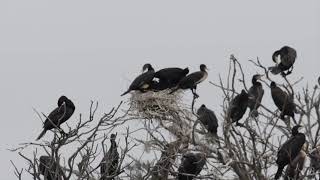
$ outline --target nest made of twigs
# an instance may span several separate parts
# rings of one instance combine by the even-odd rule
[[[180,111],[180,105],[182,101],[182,92],[178,91],[173,94],[168,94],[172,91],[170,90],[165,90],[156,92],[151,91],[147,92],[144,93],[136,91],[131,93],[130,103],[131,105],[131,113],[136,114],[134,115],[138,116],[149,119],[166,119],[176,113]]]

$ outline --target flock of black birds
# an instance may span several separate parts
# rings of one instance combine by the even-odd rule
[[[200,71],[194,72],[190,74],[188,68],[183,69],[179,68],[166,68],[155,72],[154,68],[149,64],[143,66],[143,73],[134,79],[127,91],[120,96],[125,95],[132,91],[137,91],[143,93],[150,91],[156,92],[168,89],[170,95],[180,89],[190,89],[196,99],[200,96],[196,92],[197,85],[205,80],[208,75],[206,65],[200,64]],[[237,126],[244,126],[240,122],[248,107],[250,110],[250,116],[254,118],[258,116],[258,112],[264,93],[263,85],[259,81],[263,75],[257,74],[252,77],[252,85],[248,91],[243,89],[240,94],[236,95],[231,101],[228,110],[228,114],[233,123],[235,122]],[[300,125],[297,125],[292,128],[292,135],[279,149],[276,162],[278,166],[278,170],[275,176],[275,180],[280,177],[285,166],[289,164],[297,155],[301,151],[302,147],[306,140],[305,135],[299,132]],[[38,141],[48,130],[57,129],[64,134],[64,132],[60,129],[60,125],[69,119],[74,112],[75,107],[71,100],[64,96],[61,96],[58,101],[58,107],[51,112],[44,123],[43,130],[37,139]],[[203,154],[192,153],[188,153],[183,155],[180,167],[178,169],[179,173],[178,180],[190,180],[199,174],[205,164],[206,160]],[[268,69],[275,75],[280,73],[284,76],[291,74],[296,57],[296,52],[292,47],[285,46],[273,53],[272,58],[276,65]],[[117,151],[117,145],[115,141],[116,135],[112,134],[110,138],[111,147],[105,155],[100,164],[101,174],[103,180],[112,180],[117,174],[119,159],[119,154]],[[277,108],[281,111],[280,118],[284,120],[286,115],[294,119],[295,107],[293,97],[278,87],[276,83],[272,81],[270,85],[272,98]],[[210,133],[217,136],[218,120],[214,112],[203,105],[197,111],[198,118]],[[47,179],[56,179],[51,172],[59,171],[51,158],[47,156],[41,156],[39,168],[42,175],[46,175]],[[47,169],[51,169],[49,172]]]

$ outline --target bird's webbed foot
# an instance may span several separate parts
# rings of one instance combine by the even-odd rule
[[[61,136],[68,136],[68,132],[67,134],[63,129],[59,128],[59,133],[60,131]]]
[[[285,78],[287,75],[287,73],[283,72],[281,72],[281,76]]]
[[[197,93],[193,93],[194,97],[194,99],[200,98],[199,97],[199,95]]]

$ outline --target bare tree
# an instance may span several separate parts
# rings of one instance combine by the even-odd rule
[[[232,123],[228,109],[233,98],[244,88],[247,92],[249,86],[246,81],[247,76],[252,78],[253,74],[247,74],[239,61],[232,54],[228,65],[227,74],[219,75],[219,82],[210,82],[213,86],[221,91],[221,109],[215,109],[219,124],[218,137],[208,132],[195,113],[195,107],[199,99],[194,98],[191,103],[186,101],[181,90],[169,95],[170,90],[155,92],[150,91],[145,93],[137,92],[132,92],[128,102],[121,103],[100,118],[96,118],[97,103],[91,103],[89,116],[86,120],[80,115],[76,126],[72,127],[67,124],[68,132],[64,135],[53,129],[54,136],[52,140],[39,143],[31,142],[22,144],[12,150],[20,155],[28,164],[26,168],[19,169],[13,162],[16,178],[21,179],[25,176],[30,176],[34,179],[43,179],[43,173],[39,167],[40,161],[40,156],[48,156],[60,170],[54,173],[63,179],[81,179],[96,180],[101,178],[100,169],[100,163],[106,151],[111,133],[121,132],[117,135],[118,147],[120,151],[118,167],[115,174],[106,178],[115,179],[141,179],[164,180],[177,178],[179,174],[179,168],[183,155],[192,152],[200,153],[206,158],[206,163],[199,175],[189,175],[195,179],[229,179],[252,180],[257,179],[261,180],[273,178],[277,168],[276,163],[277,152],[280,146],[290,137],[291,127],[295,124],[303,125],[308,144],[300,154],[303,157],[309,156],[310,161],[303,161],[295,160],[287,167],[287,171],[283,175],[293,174],[294,179],[314,178],[319,173],[320,161],[320,150],[318,142],[320,131],[320,95],[318,86],[299,89],[302,78],[290,82],[286,76],[283,77],[284,83],[277,83],[293,97],[296,105],[295,119],[280,120],[280,111],[268,106],[273,102],[264,101],[259,102],[258,116],[251,116],[249,112],[242,117],[243,126],[236,126]],[[270,91],[269,85],[272,80],[268,68],[257,59],[249,61],[266,77],[262,80],[266,94]],[[26,155],[25,151],[30,150],[34,153]]]

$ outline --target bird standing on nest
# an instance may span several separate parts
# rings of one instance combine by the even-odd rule
[[[293,69],[293,65],[295,62],[297,55],[296,50],[288,46],[284,46],[279,50],[275,51],[272,56],[272,60],[276,63],[276,65],[272,67],[269,67],[269,69],[271,72],[271,73],[276,75],[280,73],[284,76],[291,74]],[[278,59],[279,55],[280,57],[280,62]],[[286,72],[283,71],[288,71]]]
[[[280,88],[277,86],[275,82],[271,82],[270,86],[271,88],[271,93],[273,100],[275,104],[281,112],[280,118],[283,120],[285,120],[285,115],[287,115],[293,118],[294,119],[295,104],[293,100],[293,97],[290,96]]]
[[[248,93],[249,97],[248,102],[248,107],[250,108],[250,112],[251,116],[256,117],[258,116],[258,112],[257,110],[260,106],[264,93],[264,91],[262,85],[258,80],[260,80],[263,75],[262,75],[257,74],[252,77],[252,86],[249,88]]]
[[[53,128],[57,128],[60,129],[60,125],[66,121],[71,117],[75,110],[75,107],[72,101],[65,96],[61,96],[58,100],[58,107],[51,112],[45,121],[43,127],[44,128],[40,135],[38,136],[37,140],[44,136],[47,131],[53,129]],[[61,132],[63,132],[62,129]]]
[[[115,178],[111,177],[113,178],[107,176],[116,176],[117,171],[118,167],[119,159],[119,154],[117,150],[117,145],[115,140],[117,135],[113,134],[112,133],[110,139],[111,145],[108,151],[105,155],[100,163],[101,180],[112,180]]]
[[[229,115],[232,120],[232,122],[236,122],[237,127],[238,126],[242,126],[242,124],[238,122],[243,116],[245,114],[248,104],[249,96],[247,92],[243,89],[240,94],[237,95],[230,103],[230,105],[228,109]]]
[[[144,92],[148,89],[150,88],[150,84],[151,84],[153,79],[155,75],[155,72],[151,64],[146,64],[143,66],[143,72],[145,73],[143,73],[134,79],[134,80],[129,87],[129,89],[120,96],[122,96],[126,95],[128,93],[133,90],[138,90],[142,92]],[[144,72],[146,69],[147,71],[148,72]]]
[[[172,88],[177,86],[177,85],[180,81],[183,78],[189,73],[189,69],[187,68],[183,69],[179,68],[165,68],[160,70],[155,73],[155,77],[159,79],[159,83],[162,84],[163,88],[166,89]]]
[[[292,128],[292,135],[280,148],[277,155],[277,159],[276,162],[278,166],[278,169],[276,174],[275,177],[276,180],[279,179],[285,166],[292,162],[297,156],[301,150],[303,146],[306,141],[306,138],[304,134],[299,132],[299,129],[303,126],[297,125]]]
[[[207,69],[206,65],[202,64],[200,66],[200,71],[199,71],[192,73],[181,79],[176,88],[175,88],[169,93],[171,94],[180,89],[190,89],[192,92],[195,98],[198,98],[199,96],[196,92],[197,85],[202,82],[207,78],[208,74],[206,70],[208,70]]]

